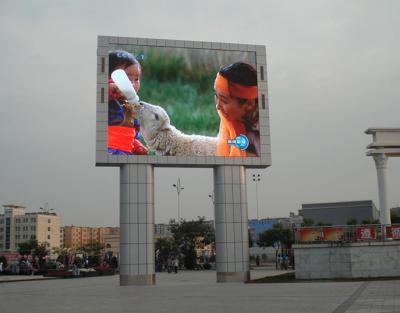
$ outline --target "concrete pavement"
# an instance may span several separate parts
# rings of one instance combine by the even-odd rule
[[[0,283],[18,282],[27,281],[47,280],[52,279],[57,279],[53,277],[45,277],[41,275],[0,275]]]
[[[238,312],[307,313],[357,313],[400,312],[400,281],[340,282],[307,282],[254,284],[232,283],[216,283],[214,271],[187,271],[176,274],[158,273],[156,278],[157,286],[119,286],[119,276],[112,276],[76,279],[63,279],[6,283],[0,285],[0,313],[18,312],[43,313],[86,312],[109,312],[161,313],[165,312],[184,313],[225,312],[234,313]],[[252,271],[252,279],[277,273],[273,271]]]

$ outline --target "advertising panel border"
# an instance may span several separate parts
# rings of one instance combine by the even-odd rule
[[[96,116],[96,166],[119,166],[123,164],[151,164],[155,166],[170,167],[211,167],[219,165],[242,165],[248,168],[264,168],[271,165],[271,148],[270,141],[269,108],[267,89],[267,79],[266,50],[265,46],[259,45],[238,44],[232,43],[190,41],[141,38],[113,37],[112,36],[98,36],[97,59]],[[255,55],[255,59],[257,74],[260,140],[260,156],[252,156],[242,157],[200,156],[171,156],[149,155],[110,155],[107,151],[107,145],[108,135],[107,131],[108,121],[108,53],[119,45],[137,45],[149,47],[167,47],[197,49],[204,49],[222,51],[234,51],[253,52]]]

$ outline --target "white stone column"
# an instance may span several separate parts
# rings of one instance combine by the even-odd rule
[[[154,233],[154,174],[152,165],[140,164],[127,164],[121,166],[120,175],[120,285],[151,285],[155,284]]]
[[[249,262],[248,233],[248,218],[246,188],[246,175],[244,166],[218,166],[214,168],[215,218],[216,240],[216,260],[217,282],[244,282],[250,279]]]
[[[391,224],[390,209],[388,204],[387,179],[387,167],[388,157],[384,153],[380,153],[373,156],[376,165],[378,182],[379,197],[380,215],[380,220],[381,224]]]

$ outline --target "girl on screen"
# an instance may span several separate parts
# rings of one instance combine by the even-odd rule
[[[259,118],[258,103],[257,72],[252,65],[241,62],[236,62],[220,69],[217,75],[214,83],[216,108],[220,119],[220,127],[218,137],[217,156],[232,156],[237,157],[256,156],[260,156]],[[237,143],[242,139],[247,140],[247,145],[242,146]]]
[[[140,141],[140,126],[138,120],[133,117],[133,114],[124,103],[125,98],[118,90],[111,78],[111,73],[117,69],[123,69],[132,83],[134,89],[137,93],[140,88],[141,66],[137,59],[129,52],[118,50],[109,53],[109,89],[108,94],[109,98],[108,115],[108,153],[118,155],[148,155],[148,150]]]

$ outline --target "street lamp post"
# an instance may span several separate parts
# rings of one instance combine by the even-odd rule
[[[256,200],[257,216],[257,221],[259,218],[259,210],[258,193],[258,182],[261,181],[261,178],[260,174],[253,174],[252,177],[254,183],[255,181],[256,187]]]
[[[178,178],[177,183],[172,185],[175,189],[176,188],[178,200],[178,223],[180,220],[180,194],[181,190],[185,189],[184,188],[181,184],[180,182],[180,178]]]
[[[209,194],[208,196],[210,199],[213,205],[214,205],[214,195],[213,194]]]
[[[212,203],[214,210],[215,208],[215,204],[214,193],[214,189],[211,194],[208,195],[208,196],[210,199]],[[216,221],[214,217],[213,222],[214,230],[215,228],[215,223]]]

